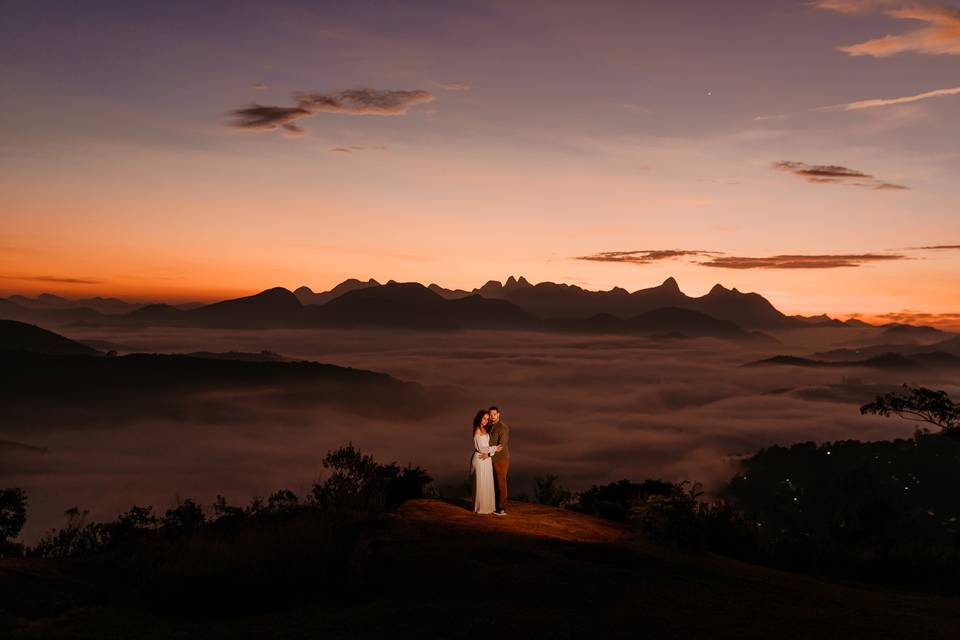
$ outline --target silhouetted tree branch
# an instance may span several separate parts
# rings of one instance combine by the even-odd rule
[[[860,407],[860,414],[873,414],[889,417],[892,413],[907,420],[932,424],[940,428],[945,435],[960,436],[960,407],[950,400],[946,392],[933,390],[923,387],[913,387],[903,384],[903,392],[892,392],[879,396],[875,400]]]

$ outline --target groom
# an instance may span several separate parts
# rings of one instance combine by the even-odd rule
[[[510,460],[508,445],[510,434],[510,430],[507,424],[501,421],[501,416],[498,407],[492,405],[488,410],[490,417],[489,442],[490,446],[502,445],[503,448],[492,456],[492,461],[495,479],[494,483],[496,508],[494,514],[500,516],[508,515],[506,509],[508,502],[507,476]]]

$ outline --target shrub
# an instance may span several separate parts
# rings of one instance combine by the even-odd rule
[[[623,480],[601,486],[595,485],[578,496],[576,502],[570,505],[570,509],[624,523],[628,521],[631,508],[634,502],[646,496],[661,495],[668,495],[674,491],[674,487],[672,483],[660,480],[646,480],[642,483],[634,483],[627,480]]]
[[[19,535],[26,521],[26,515],[27,499],[26,494],[21,488],[0,489],[0,557],[7,556],[17,556],[22,554],[22,546],[12,541]]]
[[[321,506],[353,509],[372,512],[393,508],[408,499],[423,497],[424,487],[433,480],[423,469],[408,466],[401,469],[396,463],[386,464],[376,463],[372,456],[363,454],[351,444],[327,454],[323,462],[324,467],[333,470],[331,475],[323,484],[315,483],[312,494],[314,500]]]
[[[704,534],[698,500],[701,494],[699,482],[686,489],[687,481],[678,484],[664,483],[668,486],[658,486],[656,491],[649,491],[634,502],[630,510],[630,523],[639,531],[656,542],[693,549],[701,549],[704,545]]]
[[[36,546],[28,550],[31,555],[62,557],[81,555],[102,550],[107,546],[108,532],[103,524],[85,522],[89,512],[85,510],[81,511],[78,507],[73,507],[63,512],[67,519],[66,525],[61,529],[53,529],[40,539]]]
[[[165,533],[175,535],[188,534],[196,531],[207,521],[201,506],[188,497],[175,507],[167,510],[161,522],[161,528]]]
[[[535,477],[534,502],[545,505],[557,507],[562,506],[569,502],[572,497],[570,492],[563,488],[559,481],[559,476],[550,474],[543,477]]]

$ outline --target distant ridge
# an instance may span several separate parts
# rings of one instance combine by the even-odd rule
[[[335,287],[328,291],[316,293],[306,286],[301,286],[294,291],[294,294],[303,305],[320,304],[324,304],[337,297],[354,290],[376,286],[380,286],[379,282],[372,278],[366,281],[351,278],[342,282]]]
[[[548,282],[533,284],[522,276],[510,276],[503,282],[492,280],[473,290],[447,289],[437,284],[401,283],[391,280],[384,285],[374,279],[348,279],[329,290],[317,293],[305,285],[293,291],[278,286],[253,295],[207,304],[145,304],[117,314],[116,309],[132,304],[113,298],[90,298],[73,300],[45,293],[33,299],[18,295],[0,299],[0,317],[43,325],[134,326],[172,326],[222,328],[263,328],[379,325],[423,329],[452,328],[506,328],[641,332],[640,324],[627,322],[651,311],[664,308],[685,309],[734,324],[746,332],[756,332],[818,327],[828,328],[867,327],[874,326],[852,318],[842,322],[826,315],[790,316],[779,311],[762,295],[715,284],[707,294],[697,297],[685,295],[675,278],[667,277],[661,284],[631,292],[618,286],[606,291],[588,290],[576,285]],[[886,326],[892,342],[928,343],[954,334],[931,327],[893,323]],[[110,314],[77,305],[84,302],[112,307]]]
[[[690,297],[682,292],[675,278],[669,277],[659,285],[631,292],[617,286],[607,291],[590,291],[574,285],[545,282],[533,285],[523,277],[510,276],[503,285],[497,281],[489,281],[474,292],[484,297],[508,300],[524,310],[544,318],[589,318],[598,314],[607,314],[622,318],[630,318],[655,309],[666,307],[686,308],[738,324],[747,329],[782,329],[809,326],[808,322],[781,313],[763,297],[755,293],[742,293],[735,288],[730,290],[717,283],[704,297]],[[459,293],[437,287],[435,291],[445,297],[453,297]]]
[[[828,360],[807,358],[787,355],[779,355],[745,364],[744,366],[784,365],[814,368],[832,368],[855,367],[878,369],[918,369],[918,368],[955,370],[960,369],[960,357],[951,353],[942,351],[927,351],[906,355],[896,352],[888,352],[861,359],[851,360],[832,359]]]
[[[17,351],[55,355],[100,355],[99,351],[90,347],[34,325],[11,320],[0,320],[0,350],[9,351]]]

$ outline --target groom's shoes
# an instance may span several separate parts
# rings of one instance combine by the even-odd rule
[[[502,508],[493,512],[494,515],[501,516],[506,516],[507,512],[503,509]]]

